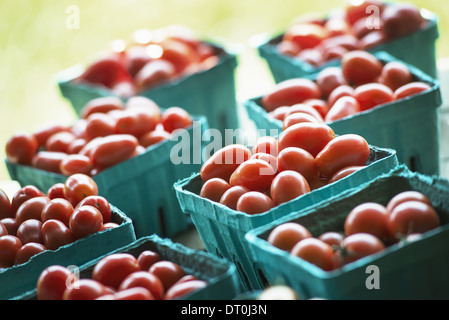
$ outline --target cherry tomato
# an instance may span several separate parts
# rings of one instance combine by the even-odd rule
[[[278,168],[279,172],[290,170],[297,171],[305,177],[307,181],[311,181],[318,177],[319,173],[318,168],[316,164],[315,159],[309,152],[303,149],[294,147],[289,147],[284,149],[279,153],[278,158]]]
[[[71,230],[62,222],[55,219],[51,219],[44,222],[42,226],[41,231],[43,239],[43,244],[50,250],[56,250],[60,247],[71,243],[75,241],[75,238]]]
[[[190,127],[192,125],[193,121],[189,113],[185,110],[179,107],[171,107],[163,112],[161,121],[164,129],[166,132],[171,133],[177,129],[181,129]]]
[[[91,140],[97,137],[102,137],[114,134],[116,133],[116,121],[113,117],[106,113],[97,113],[90,114],[86,119],[86,123],[85,134],[87,140]]]
[[[341,85],[333,90],[330,94],[327,101],[328,105],[329,109],[330,108],[334,105],[336,101],[342,97],[347,96],[353,96],[354,92],[354,88],[348,85]]]
[[[302,112],[298,112],[289,115],[284,119],[283,124],[283,131],[284,131],[289,127],[295,124],[306,122],[318,123],[322,123],[322,121],[320,121],[314,117],[309,114]]]
[[[244,187],[240,186],[236,186],[229,188],[222,196],[219,202],[224,205],[225,205],[231,209],[236,210],[237,210],[237,203],[240,197],[244,194],[250,191],[250,190]]]
[[[41,220],[41,214],[44,208],[50,200],[45,196],[38,196],[40,197],[35,197],[28,200],[23,203],[18,209],[16,213],[16,221],[18,225],[22,224],[25,220],[32,219]]]
[[[62,266],[56,265],[52,265],[54,266],[47,267],[40,275],[37,282],[37,300],[62,300],[65,290],[70,286],[76,281],[78,280],[75,274],[74,274],[68,269]]]
[[[38,128],[38,129],[33,132],[33,136],[34,136],[38,143],[38,148],[43,147],[45,146],[48,139],[50,137],[59,132],[68,131],[69,131],[68,127],[58,124],[48,124]]]
[[[339,120],[348,117],[348,116],[356,114],[361,111],[361,107],[357,99],[351,96],[345,96],[338,99],[333,105],[330,109],[325,118],[325,122],[331,122]]]
[[[152,265],[156,262],[161,261],[162,259],[159,253],[156,252],[151,250],[143,250],[139,255],[137,259],[141,270],[143,270],[148,271]]]
[[[265,194],[260,192],[254,191],[250,191],[240,196],[237,202],[237,206],[236,210],[252,215],[266,212],[276,206],[272,199]]]
[[[274,203],[279,204],[287,202],[309,192],[310,192],[310,187],[306,179],[303,175],[296,171],[286,170],[279,173],[273,180],[271,187],[271,197]]]
[[[200,194],[201,197],[209,199],[216,202],[219,202],[223,194],[231,187],[228,182],[220,178],[212,178],[205,182],[201,189]]]
[[[365,84],[360,86],[356,88],[354,92],[354,96],[360,105],[360,110],[363,111],[370,109],[376,106],[394,101],[394,94],[392,90],[388,87],[382,84],[378,83],[371,83]]]
[[[287,112],[286,117],[296,113],[306,113],[312,116],[318,120],[319,122],[323,122],[323,118],[322,118],[320,113],[311,106],[305,103],[300,103],[298,104],[292,105],[289,109],[288,114]]]
[[[18,225],[15,218],[4,218],[0,220],[0,221],[2,224],[7,230],[7,234],[16,236]]]
[[[57,152],[68,153],[68,151],[69,147],[74,140],[76,140],[76,136],[73,133],[65,131],[63,131],[54,134],[47,139],[45,147],[46,151],[53,152]]]
[[[148,132],[143,135],[139,138],[139,144],[146,148],[147,148],[153,145],[170,139],[171,135],[171,134],[164,130],[155,130]]]
[[[38,243],[43,243],[43,238],[41,233],[42,223],[40,220],[32,219],[28,219],[20,224],[17,231],[17,235],[16,236],[21,240],[22,244],[26,244],[31,242]]]
[[[296,24],[290,27],[284,35],[283,39],[294,43],[298,45],[301,49],[313,48],[320,44],[323,40],[329,37],[329,32],[323,27],[316,24],[308,23],[304,23],[300,24]]]
[[[302,103],[309,99],[317,99],[321,98],[321,93],[317,84],[309,79],[301,78],[296,78],[283,81],[278,84],[267,94],[262,99],[262,105],[268,113],[279,107],[284,106],[291,106],[295,104]]]
[[[161,59],[166,60],[172,63],[175,69],[175,73],[180,73],[184,71],[190,65],[194,62],[196,62],[198,58],[195,54],[194,50],[188,45],[182,42],[174,40],[168,39],[161,43],[162,50],[162,54]]]
[[[127,253],[116,253],[107,256],[101,259],[95,266],[92,273],[92,279],[96,280],[105,285],[117,289],[119,288],[121,282],[130,274],[134,272],[140,271],[140,267],[138,262],[136,258],[132,255]]]
[[[385,242],[389,241],[390,235],[388,225],[389,213],[385,206],[372,202],[367,202],[356,206],[355,208],[351,210],[345,220],[344,229],[346,236],[358,233],[368,233],[373,235]]]
[[[7,235],[8,235],[8,231],[5,225],[1,222],[0,223],[0,236]]]
[[[335,134],[331,127],[324,124],[308,123],[300,123],[291,126],[281,133],[278,139],[278,146],[280,151],[289,147],[294,147],[301,148],[309,152],[314,157],[332,140],[335,138]]]
[[[11,264],[13,264],[15,260],[18,251],[22,246],[23,245],[21,241],[18,237],[11,235],[5,235],[0,237],[0,262]]]
[[[12,218],[15,216],[13,210],[12,206],[11,201],[6,193],[6,192],[1,189],[0,190],[0,219],[7,218]]]
[[[237,144],[233,144],[222,148],[213,154],[202,166],[200,172],[202,180],[206,181],[212,178],[221,178],[226,181],[229,181],[229,179],[238,166],[249,159],[251,156],[251,151],[245,146]]]
[[[403,98],[418,94],[427,91],[431,89],[430,85],[426,83],[422,82],[411,82],[397,89],[394,93],[394,99],[397,100],[403,99]]]
[[[82,174],[76,174],[69,176],[66,180],[64,184],[65,188],[64,189],[64,195],[67,200],[75,207],[80,201],[89,196],[98,196],[98,187],[95,181],[90,177],[86,175]]]
[[[161,280],[154,274],[147,271],[138,271],[132,273],[125,278],[121,283],[119,287],[119,291],[121,291],[132,288],[137,287],[142,287],[150,291],[153,296],[156,300],[162,300],[165,292],[163,284]]]
[[[257,154],[253,154],[250,159],[258,159],[266,162],[270,164],[272,167],[275,173],[277,172],[277,157],[273,155],[265,153],[255,153]]]
[[[14,218],[17,211],[22,204],[26,201],[32,198],[37,197],[44,197],[45,195],[43,192],[36,187],[32,185],[26,185],[18,190],[14,195],[11,201],[12,210],[14,214]]]
[[[130,158],[134,154],[135,150],[138,145],[138,141],[136,137],[132,135],[128,134],[116,134],[101,138],[97,145],[93,147],[91,155],[92,162],[94,166],[109,167],[124,161]]]
[[[156,86],[166,82],[173,78],[176,73],[176,70],[172,63],[166,60],[157,59],[159,60],[151,60],[141,68],[135,77],[135,82],[137,87],[139,91],[150,89]]]
[[[407,66],[401,62],[396,61],[392,61],[384,65],[381,75],[381,79],[382,83],[389,87],[390,89],[394,91],[400,87],[409,83],[413,81],[413,76]]]
[[[333,183],[355,172],[366,167],[367,166],[349,166],[344,168],[343,168],[335,173],[329,180],[328,183]]]
[[[159,121],[160,116],[159,112],[154,112],[145,107],[138,107],[136,106],[132,108],[128,108],[121,112],[117,119],[116,123],[116,127],[115,131],[119,134],[128,134],[133,136],[139,138],[146,133],[154,130]]]
[[[270,186],[276,173],[271,165],[267,162],[263,160],[255,159],[250,159],[240,165],[234,172],[231,176],[229,181],[231,186],[242,186],[249,189],[253,191],[259,191],[261,192],[267,190]]]
[[[81,119],[87,119],[91,114],[98,113],[107,113],[112,110],[123,110],[124,106],[122,100],[117,97],[110,96],[106,97],[101,97],[93,99],[86,103],[83,107],[81,111]]]
[[[34,156],[38,149],[38,142],[34,136],[26,133],[16,133],[7,141],[6,148],[6,155],[9,162],[14,163],[26,165],[30,165]]]
[[[268,113],[271,117],[280,121],[283,121],[285,118],[287,114],[290,109],[290,106],[280,106],[282,107],[278,107],[272,111]]]
[[[329,232],[325,232],[318,237],[318,239],[328,244],[332,247],[334,251],[338,249],[341,245],[342,240],[344,239],[344,235],[338,232],[328,231]]]
[[[347,82],[340,67],[327,67],[318,73],[316,80],[315,80],[320,89],[323,98],[327,98],[332,91],[339,86],[347,84]]]
[[[278,152],[278,148],[277,139],[271,136],[263,136],[259,138],[258,138],[256,142],[253,146],[252,151],[253,154],[262,153],[266,153],[272,155],[277,156]]]
[[[361,166],[365,165],[369,158],[370,152],[370,147],[364,138],[358,135],[352,134],[346,134],[337,137],[328,143],[316,157],[316,161],[320,174],[325,177],[332,177],[335,173],[344,168],[350,166]]]
[[[107,223],[111,222],[112,212],[112,210],[110,204],[108,200],[102,196],[97,195],[93,195],[85,198],[78,203],[77,208],[78,208],[85,205],[89,205],[94,207],[98,210],[99,210],[103,218],[103,223]]]
[[[282,250],[290,252],[293,247],[300,241],[307,238],[311,238],[313,236],[308,229],[302,225],[298,223],[294,222],[286,222],[288,223],[283,223],[276,227],[272,229],[267,239],[270,244]]]
[[[90,83],[91,84],[102,85],[108,88],[112,88],[115,84],[125,81],[133,82],[131,77],[124,66],[115,58],[110,57],[106,57],[98,60],[91,64],[78,79],[78,81]]]
[[[391,212],[398,205],[406,201],[419,201],[432,205],[432,204],[429,198],[421,192],[412,190],[407,190],[409,191],[403,191],[391,198],[387,205],[387,209]]]
[[[124,301],[129,300],[133,301],[142,300],[154,300],[154,298],[148,290],[144,288],[140,287],[137,287],[133,288],[117,292],[113,294],[104,295],[104,296],[97,298],[97,300],[113,300]]]
[[[405,3],[401,4],[393,4],[386,6],[385,10],[381,13],[381,19],[383,27],[383,31],[390,37],[395,38],[407,35],[413,33],[421,27],[423,20],[419,9],[413,4]]]
[[[32,166],[39,169],[46,171],[61,174],[60,167],[62,161],[67,158],[68,154],[63,152],[38,151],[32,161]]]
[[[63,300],[68,300],[72,301],[77,300],[82,300],[86,301],[89,300],[93,300],[110,293],[105,286],[99,282],[91,279],[78,279],[70,286],[64,291],[63,296]]]
[[[337,251],[334,262],[335,267],[340,267],[364,257],[380,252],[385,249],[385,246],[380,239],[375,236],[371,234],[365,233],[357,233],[352,235],[345,237],[341,243],[341,248],[343,249]]]
[[[328,244],[316,238],[305,238],[297,243],[291,250],[291,255],[298,257],[312,264],[313,264],[326,271],[331,271],[334,267],[333,261],[334,253],[332,247]]]
[[[62,198],[56,198],[49,201],[45,206],[42,211],[40,221],[44,222],[51,219],[56,219],[61,221],[67,226],[69,226],[69,222],[70,218],[74,211],[73,205],[67,200]]]
[[[323,120],[329,110],[329,107],[326,101],[322,99],[309,99],[304,101],[304,104],[312,106],[313,108],[319,112],[322,118]]]
[[[74,235],[77,239],[85,237],[98,232],[102,230],[103,224],[103,217],[100,211],[95,207],[88,205],[83,205],[75,209],[73,213],[70,217],[69,223],[69,227]]]
[[[163,260],[154,263],[150,268],[149,272],[159,278],[162,283],[164,288],[165,293],[169,288],[186,274],[182,267],[176,263],[171,261]]]
[[[64,183],[57,183],[52,186],[51,186],[47,192],[47,197],[51,200],[58,198],[64,198]]]
[[[44,244],[31,242],[24,244],[17,252],[16,257],[14,263],[16,265],[22,264],[27,262],[34,256],[42,252],[43,252],[48,249],[43,245]]]
[[[381,73],[383,66],[381,62],[372,54],[366,51],[356,50],[351,51],[344,55],[341,61],[341,66],[343,74],[347,81],[352,84],[359,85],[368,83],[375,82]]]
[[[389,216],[388,225],[391,234],[398,239],[404,236],[414,233],[423,233],[436,228],[440,226],[440,220],[438,215],[434,208],[430,205],[421,201],[406,201],[394,207]]]
[[[167,291],[165,295],[164,300],[171,300],[183,298],[192,293],[206,287],[207,286],[207,282],[202,280],[193,280],[189,281],[175,284]]]
[[[92,162],[90,158],[86,156],[78,154],[71,154],[61,161],[60,166],[60,170],[63,175],[69,176],[73,174],[80,173],[84,174],[89,175],[92,169]]]

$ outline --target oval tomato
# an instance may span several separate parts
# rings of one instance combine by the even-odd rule
[[[40,275],[37,282],[37,300],[62,300],[65,290],[74,283],[77,279],[76,275],[74,274],[68,269],[62,266],[56,265],[46,268]]]
[[[13,264],[16,258],[16,256],[18,252],[22,246],[23,245],[21,241],[18,237],[11,235],[5,235],[0,237],[0,262],[8,264]]]
[[[192,293],[206,287],[207,286],[207,282],[202,280],[192,280],[186,282],[178,283],[174,284],[166,293],[164,299],[165,300],[171,300],[183,298]]]
[[[63,294],[63,300],[75,301],[78,300],[78,301],[82,300],[83,301],[94,300],[109,293],[109,292],[105,286],[97,281],[90,279],[81,279],[74,281],[74,283],[65,290]]]
[[[54,134],[47,139],[45,147],[46,151],[53,152],[57,152],[68,153],[68,150],[71,144],[77,138],[73,133],[65,131],[63,131]]]
[[[341,169],[334,174],[329,180],[328,183],[333,183],[357,171],[366,167],[367,166],[350,166]]]
[[[0,190],[0,219],[7,218],[12,218],[15,216],[13,210],[11,201],[6,193],[6,192],[1,189]]]
[[[92,279],[96,280],[105,285],[117,289],[119,288],[121,282],[130,274],[134,272],[140,271],[140,267],[138,262],[136,258],[132,255],[127,253],[116,253],[107,256],[101,259],[95,266],[92,273]]]
[[[25,244],[18,250],[14,263],[16,265],[22,264],[27,262],[34,256],[48,249],[42,244],[40,243],[28,242],[30,243]]]
[[[83,107],[81,111],[81,118],[86,119],[92,114],[97,113],[107,113],[112,110],[123,110],[124,106],[122,100],[117,97],[109,96],[107,97],[101,97],[89,100]]]
[[[396,206],[406,201],[419,201],[432,205],[432,204],[429,198],[421,192],[412,190],[407,190],[409,191],[403,191],[391,198],[387,205],[387,209],[391,212]]]
[[[412,33],[419,29],[424,21],[419,9],[413,4],[405,3],[399,4],[394,4],[386,6],[385,10],[381,13],[381,19],[383,27],[383,31],[391,38],[395,38],[407,35]]]
[[[354,90],[354,96],[357,100],[359,102],[361,111],[367,110],[379,105],[388,103],[394,101],[394,92],[390,88],[385,85],[378,83],[368,83],[370,84],[365,84],[358,87]]]
[[[89,205],[83,205],[75,209],[69,220],[69,227],[74,235],[77,239],[85,237],[98,232],[102,230],[103,224],[103,217],[100,212],[97,208]]]
[[[59,132],[68,131],[70,130],[65,126],[58,124],[47,124],[43,126],[34,131],[33,134],[38,143],[38,148],[43,147],[45,146],[48,139],[50,137]]]
[[[230,208],[230,209],[237,210],[237,203],[240,197],[244,194],[250,191],[250,190],[244,187],[240,186],[235,186],[230,188],[222,195],[222,196],[219,202],[224,205]]]
[[[155,129],[160,119],[160,115],[159,111],[154,112],[144,106],[140,107],[136,106],[132,108],[128,108],[121,112],[117,118],[115,131],[119,134],[128,134],[133,136],[139,138],[143,135]]]
[[[385,206],[377,203],[367,202],[359,205],[352,209],[345,220],[344,229],[346,236],[358,233],[368,233],[373,235],[385,242],[389,241],[390,235],[388,225],[389,213]]]
[[[348,85],[341,85],[333,90],[330,94],[327,100],[328,106],[330,109],[334,105],[336,101],[342,97],[347,96],[353,96],[354,92],[354,88]]]
[[[97,137],[102,137],[114,134],[116,133],[116,119],[115,119],[106,113],[97,113],[90,114],[86,119],[86,123],[85,134],[87,140],[91,140]]]
[[[134,79],[137,87],[139,91],[147,90],[156,86],[169,80],[176,74],[176,70],[171,62],[164,60],[159,59],[155,60],[152,60],[143,66],[136,75]]]
[[[109,167],[124,161],[128,159],[132,156],[136,149],[139,143],[136,137],[132,135],[128,134],[117,134],[104,137],[103,136],[99,142],[93,147],[91,155],[91,159],[94,167],[98,166],[103,167]]]
[[[308,114],[312,116],[321,123],[323,122],[323,119],[320,113],[316,110],[310,105],[305,103],[301,103],[295,104],[291,106],[290,107],[286,116],[287,117],[293,114],[298,113],[304,113]]]
[[[64,198],[64,183],[56,183],[48,189],[47,193],[47,197],[51,200],[59,198]]]
[[[38,151],[34,156],[32,162],[32,166],[42,170],[60,174],[61,172],[60,168],[62,161],[68,157],[68,154],[63,152]]]
[[[175,130],[180,129],[187,128],[191,126],[193,122],[192,118],[189,113],[185,110],[179,107],[170,107],[163,112],[161,122],[165,131],[172,134]]]
[[[41,220],[41,214],[43,210],[47,204],[50,200],[45,196],[38,196],[40,197],[35,197],[28,200],[23,203],[18,209],[16,213],[16,221],[18,225],[22,224],[25,220],[32,219]]]
[[[148,271],[138,271],[130,274],[122,281],[120,285],[118,290],[121,291],[132,288],[137,287],[142,287],[150,291],[153,296],[156,300],[162,300],[165,292],[163,284],[161,280],[157,276],[152,273]]]
[[[332,122],[358,113],[361,111],[361,107],[357,99],[351,96],[343,96],[336,101],[330,109],[325,118],[325,122]]]
[[[365,233],[357,233],[352,235],[345,237],[341,243],[341,249],[336,252],[334,263],[335,267],[340,267],[364,257],[380,252],[385,249],[385,246],[380,239],[371,234]]]
[[[320,121],[314,117],[309,114],[302,112],[297,112],[299,113],[294,113],[286,117],[283,122],[283,131],[284,131],[289,127],[295,124],[302,123],[306,122],[307,124],[308,122],[315,123],[322,123],[322,121]]]
[[[341,61],[341,66],[343,74],[345,78],[350,84],[359,85],[368,83],[375,82],[380,75],[382,71],[383,66],[381,62],[372,54],[366,51],[356,50],[351,51],[344,55]]]
[[[333,249],[335,251],[339,248],[340,248],[342,240],[344,239],[344,235],[338,232],[330,231],[326,232],[325,232],[318,237],[318,239],[330,245]]]
[[[9,162],[14,163],[26,165],[30,165],[34,156],[38,149],[38,142],[34,136],[26,133],[16,133],[7,141],[6,148],[6,155]]]
[[[216,202],[219,202],[223,194],[231,187],[228,182],[220,178],[212,178],[205,182],[201,189],[200,194],[201,197],[209,199]]]
[[[17,232],[18,226],[17,222],[16,222],[15,218],[3,218],[5,219],[1,219],[0,221],[2,224],[7,230],[7,234],[15,236]]]
[[[286,222],[288,223],[283,223],[276,227],[271,230],[267,239],[270,244],[282,250],[290,252],[293,247],[300,241],[306,238],[310,238],[313,236],[308,229],[302,225],[298,223],[294,222]]]
[[[151,250],[143,250],[139,255],[137,259],[141,270],[148,271],[151,266],[156,262],[161,261],[162,259],[159,253],[156,252]]]
[[[278,145],[277,140],[275,137],[269,136],[263,136],[257,139],[257,140],[253,146],[252,151],[253,155],[259,153],[264,153],[269,154],[275,156],[277,156],[278,152]]]
[[[381,82],[387,86],[394,91],[400,87],[409,83],[413,81],[413,76],[410,71],[408,67],[403,63],[398,61],[392,61],[384,65],[381,75]]]
[[[94,207],[98,210],[99,210],[103,218],[103,224],[111,222],[112,212],[112,210],[110,204],[108,200],[102,196],[97,195],[93,195],[85,198],[78,203],[77,208],[78,208],[85,205],[89,205]]]
[[[320,44],[323,40],[329,37],[329,32],[323,27],[319,25],[311,23],[304,23],[300,24],[295,24],[288,29],[284,35],[283,40],[290,41],[298,45],[301,49],[313,48]]]
[[[310,192],[310,187],[306,179],[303,175],[296,171],[286,170],[281,172],[273,179],[270,192],[272,199],[275,204],[279,204],[287,202],[309,192]]]
[[[71,154],[61,161],[60,166],[60,172],[64,175],[69,176],[78,173],[89,175],[93,167],[92,161],[89,157],[79,154]]]
[[[267,162],[262,160],[256,159],[249,159],[241,164],[234,172],[231,176],[229,182],[230,186],[242,186],[253,191],[263,191],[267,190],[270,186],[276,173],[271,165]]]
[[[21,240],[22,244],[26,244],[31,242],[38,243],[43,243],[43,239],[41,231],[42,226],[42,222],[40,220],[32,219],[28,219],[20,224],[17,230],[17,232],[16,236]]]
[[[90,177],[84,174],[76,174],[69,176],[66,180],[64,184],[64,196],[75,208],[78,203],[84,199],[89,196],[98,196],[98,187],[95,181]]]
[[[164,293],[174,284],[186,274],[182,267],[176,263],[171,261],[163,260],[154,263],[150,268],[149,272],[156,276],[162,282],[164,289]]]
[[[237,202],[237,206],[236,210],[249,214],[257,214],[266,212],[276,206],[272,199],[265,194],[260,192],[254,191],[250,191],[240,196]]]
[[[154,298],[148,290],[144,288],[140,287],[137,287],[133,288],[121,291],[111,294],[105,295],[101,297],[97,298],[97,300],[113,300],[124,301],[129,300],[133,301],[142,300],[154,300]]]
[[[402,86],[397,89],[394,93],[394,100],[398,100],[414,95],[427,91],[431,89],[431,86],[426,83],[417,81],[419,82],[412,82]]]
[[[324,119],[326,115],[329,110],[329,107],[327,103],[324,99],[309,99],[304,101],[304,104],[312,106],[313,108],[319,112],[323,120],[325,120]]]
[[[171,135],[171,134],[164,130],[155,130],[148,132],[140,137],[139,140],[139,144],[146,148],[147,148],[153,145],[170,139]]]
[[[334,267],[333,261],[334,253],[330,245],[316,238],[305,238],[297,243],[291,250],[291,255],[298,257],[326,271],[331,271]]]
[[[5,225],[1,222],[0,223],[0,236],[7,235],[8,233],[8,231]]]
[[[43,244],[50,250],[56,250],[60,247],[71,243],[75,241],[75,238],[71,230],[62,222],[55,219],[51,219],[44,222],[42,226],[41,231],[43,239]]]
[[[327,67],[318,73],[316,80],[315,80],[320,89],[323,98],[327,98],[332,91],[339,86],[347,84],[347,82],[340,67]]]

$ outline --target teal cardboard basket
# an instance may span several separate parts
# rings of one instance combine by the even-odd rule
[[[223,133],[225,129],[235,129],[239,128],[238,106],[236,97],[235,80],[235,70],[238,64],[236,54],[226,51],[218,46],[214,45],[219,54],[220,59],[218,64],[210,69],[198,72],[177,80],[140,93],[138,94],[154,100],[161,108],[168,108],[174,106],[180,106],[192,114],[200,114],[206,116],[210,127],[217,129]],[[101,88],[84,84],[77,84],[73,82],[85,69],[79,65],[63,71],[56,75],[56,80],[61,93],[71,104],[75,112],[79,116],[84,105],[89,101],[95,98],[113,95],[111,91]]]
[[[438,24],[438,19],[437,15],[425,9],[421,9],[421,14],[427,21],[426,27],[410,35],[398,38],[367,50],[373,53],[384,51],[389,53],[401,60],[417,67],[436,79],[437,75],[436,58],[436,42],[439,37]],[[258,53],[267,63],[275,82],[280,82],[292,78],[301,77],[316,73],[328,66],[338,64],[339,60],[333,60],[318,67],[313,66],[299,59],[280,54],[277,50],[276,46],[282,40],[283,34],[275,36],[263,35],[258,35],[259,41],[257,48]]]
[[[402,163],[406,164],[411,170],[430,175],[438,175],[440,171],[440,133],[439,108],[442,104],[442,99],[439,81],[411,65],[404,62],[410,69],[416,81],[422,81],[430,85],[431,89],[425,92],[390,103],[378,106],[374,108],[327,124],[339,135],[351,133],[362,135],[371,144],[396,150],[398,159]],[[254,122],[258,129],[265,129],[269,133],[271,129],[282,130],[282,122],[271,117],[262,106],[261,97],[257,97],[244,102],[244,106],[250,119]],[[386,52],[379,52],[374,55],[384,63],[391,61],[401,61]],[[304,77],[312,80],[316,80],[317,74]]]
[[[240,290],[236,270],[234,265],[228,261],[218,258],[203,251],[192,249],[166,238],[162,238],[156,235],[152,235],[138,239],[134,242],[124,246],[115,248],[109,252],[90,261],[79,267],[80,274],[80,278],[91,278],[92,272],[95,265],[103,258],[111,254],[118,253],[127,253],[131,254],[137,258],[139,254],[146,250],[150,250],[159,253],[162,259],[174,262],[178,264],[189,274],[191,274],[200,279],[207,281],[208,285],[180,299],[183,300],[228,300],[232,299],[240,294]],[[15,297],[15,300],[36,300],[36,288]]]
[[[434,299],[449,299],[447,287],[449,280],[447,270],[449,266],[449,181],[436,176],[429,176],[411,172],[406,166],[402,165],[372,181],[367,182],[334,198],[306,210],[298,211],[271,224],[249,231],[246,237],[255,261],[255,267],[262,272],[270,284],[285,284],[291,286],[303,298],[318,298],[342,300],[373,299],[389,300]],[[365,257],[333,271],[326,271],[269,244],[266,239],[273,228],[282,223],[290,221],[302,224],[316,237],[327,231],[342,231],[346,216],[357,205],[366,202],[376,202],[386,205],[394,195],[407,190],[414,190],[424,193],[431,201],[440,218],[441,226],[422,235],[421,239],[415,241],[401,242],[390,246],[381,252]],[[373,273],[374,268],[378,271],[379,289],[369,288],[364,284]]]
[[[111,221],[117,223],[119,226],[115,228],[105,230],[76,241],[70,244],[63,246],[56,250],[47,250],[32,257],[28,262],[5,269],[0,271],[0,300],[9,300],[35,288],[39,276],[44,269],[51,265],[80,266],[119,247],[128,245],[136,240],[135,232],[131,220],[119,209],[113,205],[111,205],[112,212]]]
[[[183,132],[176,138],[149,147],[143,154],[109,168],[92,177],[97,184],[100,194],[126,212],[133,222],[137,237],[154,234],[170,237],[191,227],[191,221],[182,212],[172,185],[178,180],[189,176],[201,168],[201,153],[205,142],[195,143],[201,139],[208,128],[208,124],[205,116],[195,116],[193,126]],[[45,171],[29,166],[13,164],[6,160],[6,164],[10,177],[22,185],[34,185],[45,191],[54,184],[64,182],[67,177],[63,175]],[[178,155],[182,156],[189,155],[184,163],[174,164],[171,159],[171,152],[183,146]]]
[[[189,214],[204,244],[207,251],[234,262],[237,267],[242,287],[246,291],[262,289],[264,281],[257,270],[253,269],[253,261],[247,243],[244,238],[245,234],[253,229],[269,223],[290,213],[324,202],[343,191],[353,188],[382,174],[388,172],[398,164],[395,151],[371,146],[371,153],[366,167],[334,183],[322,187],[288,202],[280,205],[265,213],[252,215],[233,210],[223,205],[200,196],[200,192],[203,182],[198,173],[176,183],[175,188],[179,202],[184,213]]]

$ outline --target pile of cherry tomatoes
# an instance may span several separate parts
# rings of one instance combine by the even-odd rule
[[[318,73],[315,81],[305,78],[296,78],[283,81],[279,83],[268,93],[262,97],[262,105],[271,117],[283,122],[283,129],[294,123],[304,122],[329,123],[373,108],[380,105],[388,104],[431,89],[430,85],[424,82],[415,80],[407,65],[398,61],[394,61],[384,64],[372,54],[365,51],[355,50],[343,55],[340,66],[327,67]]]
[[[162,258],[159,253],[151,250],[144,250],[136,257],[129,253],[113,253],[101,259],[93,268],[91,278],[81,278],[66,267],[56,265],[46,268],[41,274],[37,282],[37,300],[169,300],[178,299],[207,286],[207,281],[199,279],[193,275],[188,273],[178,264]]]
[[[289,26],[276,48],[281,54],[297,58],[313,66],[318,67],[329,61],[340,58],[348,52],[355,50],[365,50],[413,33],[425,27],[427,22],[422,16],[419,9],[415,5],[408,3],[387,4],[378,0],[352,0],[344,9],[331,13],[326,19],[305,17],[300,17]]]
[[[213,46],[197,38],[191,30],[183,26],[173,25],[154,30],[144,29],[137,30],[133,35],[130,42],[119,40],[114,41],[111,46],[112,50],[104,54],[98,59],[90,64],[84,72],[72,82],[105,88],[115,95],[124,98],[132,97],[157,86],[175,81],[191,74],[210,69],[218,63],[219,54]]]
[[[71,126],[57,125],[47,125],[37,130],[31,134],[23,132],[16,133],[8,141],[6,147],[7,160],[11,163],[31,166],[40,169],[69,176],[76,173],[94,176],[106,169],[143,153],[148,147],[169,139],[175,130],[189,127],[194,123],[190,114],[182,108],[174,106],[163,110],[152,100],[142,96],[134,96],[125,102],[115,97],[105,97],[93,99],[85,105],[82,111],[82,117],[74,122]]]
[[[113,228],[119,225],[111,221],[112,211],[108,200],[98,194],[98,188],[95,182],[88,176],[81,174],[75,174],[67,178],[65,182],[53,185],[48,191],[44,192],[36,187],[31,185],[24,186],[17,191],[10,200],[4,191],[0,190],[0,269],[9,267],[27,262],[31,257],[46,250],[56,250],[60,247],[108,228]]]
[[[278,138],[267,136],[259,138],[252,149],[239,144],[229,145],[215,152],[203,165],[200,172],[204,184],[201,189],[200,196],[222,204],[232,209],[250,214],[262,213],[311,191],[338,180],[366,166],[370,155],[370,148],[367,142],[362,136],[354,134],[341,135],[337,137],[331,127],[325,124],[308,122],[295,124],[283,131]]]
[[[337,230],[325,232],[317,237],[312,236],[311,232],[303,225],[293,221],[281,224],[271,230],[267,240],[270,244],[295,256],[305,260],[317,266],[326,271],[332,271],[359,259],[383,251],[386,247],[403,240],[411,242],[420,238],[422,234],[440,226],[440,219],[430,200],[421,192],[411,190],[400,193],[391,198],[385,206],[376,202],[367,202],[358,205],[349,212],[344,221],[344,230]]]

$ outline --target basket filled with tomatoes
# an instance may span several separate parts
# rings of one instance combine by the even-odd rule
[[[248,231],[271,222],[292,212],[300,212],[321,202],[326,202],[340,193],[355,187],[395,168],[398,164],[394,150],[381,148],[369,145],[363,137],[353,134],[337,136],[330,127],[324,124],[303,124],[293,126],[284,132],[277,138],[269,136],[260,137],[252,147],[236,144],[225,146],[214,153],[203,165],[200,172],[175,184],[177,195],[183,211],[190,216],[207,250],[232,261],[236,264],[242,285],[247,290],[258,290],[263,284],[263,280],[255,268],[244,236]]]
[[[195,159],[201,156],[202,142],[196,145],[190,142],[197,136],[201,136],[208,127],[206,117],[192,115],[182,108],[174,106],[163,110],[151,99],[141,96],[135,96],[124,102],[116,97],[103,97],[94,99],[88,102],[82,111],[82,117],[70,125],[45,125],[31,132],[18,132],[9,139],[6,146],[6,164],[11,178],[22,185],[31,184],[45,190],[55,184],[64,182],[68,175],[79,173],[86,174],[96,182],[101,194],[112,201],[132,219],[138,237],[155,233],[170,236],[189,228],[192,222],[182,213],[172,186],[179,179],[190,176],[192,172],[198,171],[202,164]]]
[[[439,174],[440,135],[439,130],[439,108],[442,104],[442,100],[439,81],[425,74],[420,70],[384,52],[371,53],[366,51],[354,50],[344,55],[340,65],[328,67],[311,76],[286,80],[277,84],[265,95],[245,101],[244,105],[250,118],[259,129],[270,129],[283,130],[295,123],[306,122],[325,123],[334,129],[337,134],[360,134],[375,145],[396,150],[399,161],[407,165],[411,170],[430,175]]]
[[[448,280],[446,270],[449,264],[448,253],[449,181],[436,176],[429,176],[411,172],[406,166],[402,165],[394,170],[341,195],[326,203],[322,203],[303,213],[294,213],[270,224],[251,231],[246,236],[257,265],[270,284],[283,283],[292,287],[303,298],[318,297],[329,299],[447,299],[448,295],[446,284]]]
[[[149,97],[165,109],[176,104],[182,106],[191,113],[205,115],[212,127],[224,131],[224,129],[237,129],[239,126],[234,74],[237,64],[236,55],[215,44],[199,39],[195,33],[187,27],[179,25],[172,25],[157,29],[139,29],[132,34],[130,40],[114,40],[110,48],[100,53],[85,64],[76,66],[63,71],[56,76],[61,93],[72,105],[78,115],[89,100],[104,96],[116,96],[125,101],[136,94]]]
[[[308,14],[299,17],[288,26],[284,32],[275,36],[265,35],[264,40],[260,41],[257,48],[260,56],[266,60],[268,64],[275,81],[280,82],[291,78],[300,77],[315,73],[328,66],[335,65],[345,53],[355,50],[366,50],[372,52],[385,51],[408,63],[416,66],[432,77],[437,77],[436,60],[436,42],[439,36],[437,15],[425,9],[419,9],[416,5],[406,2],[397,2],[393,3],[376,0],[348,0],[346,6],[333,11],[327,16]]]
[[[0,188],[0,280],[2,284],[0,291],[0,299],[10,299],[27,291],[33,289],[40,273],[47,267],[54,264],[73,265],[80,265],[106,253],[134,242],[136,238],[131,219],[111,203],[109,199],[99,195],[99,188],[89,176],[82,174],[75,174],[66,178],[63,183],[52,186],[48,189],[40,189],[33,185],[25,185],[16,190],[10,197]]]
[[[155,300],[231,300],[240,293],[234,264],[199,250],[192,249],[166,238],[162,238],[156,235],[143,237],[128,245],[117,248],[82,265],[74,272],[63,265],[52,265],[41,272],[32,290],[15,297],[18,300]]]

